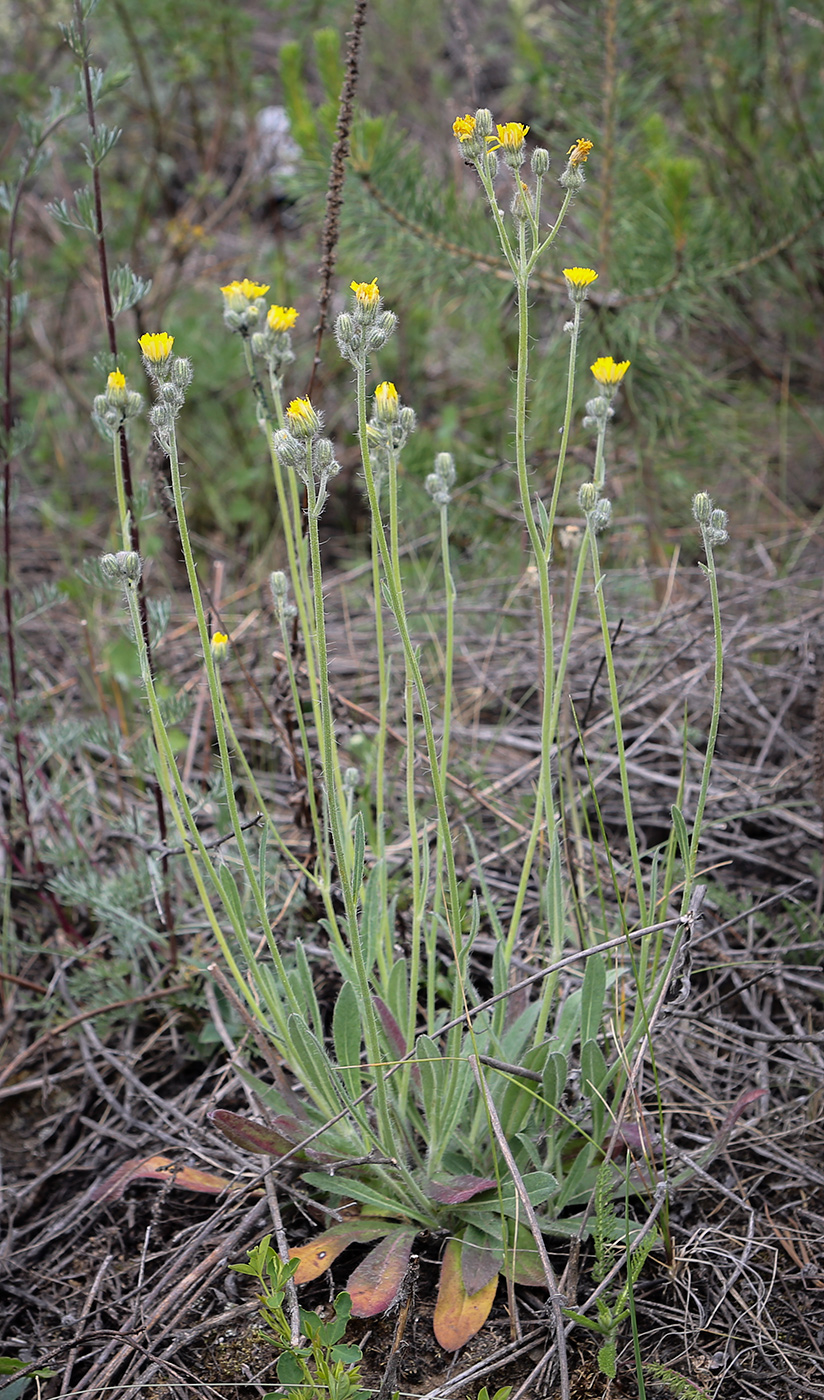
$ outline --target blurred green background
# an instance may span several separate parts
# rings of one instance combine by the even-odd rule
[[[489,266],[500,257],[474,174],[462,161],[450,129],[455,116],[487,104],[498,120],[521,120],[553,156],[544,213],[552,218],[566,150],[579,135],[594,141],[586,182],[534,296],[530,451],[538,490],[551,480],[564,389],[566,300],[558,274],[566,264],[592,265],[600,274],[584,325],[582,365],[601,353],[633,361],[612,435],[608,484],[619,522],[611,543],[627,560],[662,565],[692,530],[688,503],[695,489],[709,489],[731,513],[735,535],[792,543],[824,501],[822,164],[824,23],[814,10],[769,0],[622,1],[582,4],[372,0],[368,9],[332,312],[340,310],[349,280],[377,277],[400,330],[374,366],[375,380],[392,377],[421,422],[404,459],[410,517],[415,520],[434,451],[454,451],[461,485],[453,521],[457,539],[478,551],[519,536],[509,462],[515,328],[509,283]],[[144,330],[168,329],[196,369],[181,429],[193,523],[200,535],[266,558],[274,525],[270,466],[254,421],[238,343],[222,331],[220,284],[245,275],[271,284],[272,298],[300,309],[289,393],[305,393],[314,348],[320,233],[350,4],[231,0],[101,0],[89,17],[92,62],[107,73],[99,117],[123,133],[101,170],[110,259],[154,281],[150,295],[118,322],[122,369],[142,388],[137,338]],[[14,412],[34,430],[21,464],[62,551],[104,536],[114,523],[109,452],[88,423],[91,399],[104,386],[93,357],[106,349],[94,250],[87,234],[57,223],[48,206],[87,182],[85,117],[61,125],[22,203],[14,291],[27,290],[31,301],[14,337]],[[18,115],[37,116],[54,84],[70,91],[77,79],[59,24],[70,19],[70,4],[33,0],[2,5],[2,167],[12,177],[23,139]],[[350,375],[328,335],[315,394],[345,468],[334,489],[325,524],[345,554],[366,525],[356,474]],[[590,459],[590,435],[577,426],[567,508]],[[145,425],[134,432],[138,477],[149,445]],[[579,426],[589,388],[585,372],[576,387]]]

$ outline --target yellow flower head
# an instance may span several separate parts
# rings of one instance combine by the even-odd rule
[[[267,324],[272,331],[280,333],[289,331],[294,325],[300,313],[294,308],[271,305],[267,314]]]
[[[126,386],[126,379],[124,374],[117,369],[109,373],[107,383],[108,390],[112,392],[119,392],[125,390]]]
[[[220,632],[216,632],[211,636],[210,648],[213,660],[218,664],[224,659],[229,647],[229,638],[227,634]]]
[[[373,279],[371,283],[353,281],[350,285],[359,306],[369,309],[374,308],[379,300],[380,296],[377,280]]]
[[[375,417],[379,422],[388,423],[394,422],[398,418],[399,410],[399,396],[395,386],[392,382],[384,381],[376,387],[374,396],[375,402]]]
[[[510,122],[503,124],[496,124],[498,141],[489,148],[493,150],[502,149],[507,152],[518,152],[523,146],[529,127],[517,122]]]
[[[249,304],[264,296],[269,290],[269,284],[258,284],[245,277],[240,281],[236,280],[221,288],[227,308],[233,311],[245,311]]]
[[[615,388],[621,383],[631,363],[629,360],[616,363],[610,355],[609,357],[599,357],[591,366],[591,371],[597,383],[604,388]]]
[[[587,158],[593,147],[593,143],[589,140],[585,138],[579,138],[570,148],[567,154],[569,164],[574,167],[586,162]]]
[[[320,430],[320,420],[309,399],[304,397],[294,399],[289,403],[286,415],[288,428],[294,437],[305,439],[314,437]]]
[[[166,363],[170,357],[175,338],[164,332],[157,333],[147,333],[140,337],[139,344],[145,359],[152,364],[160,365]]]
[[[459,142],[463,142],[471,138],[475,132],[476,120],[474,116],[467,114],[466,116],[457,118],[453,123],[452,129],[455,136]]]
[[[597,279],[598,273],[592,269],[580,267],[563,269],[563,274],[568,284],[572,287],[587,287]]]

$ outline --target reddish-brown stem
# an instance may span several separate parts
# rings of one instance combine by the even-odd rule
[[[367,0],[356,0],[347,46],[345,76],[340,96],[335,137],[332,153],[321,244],[322,258],[320,268],[321,282],[315,353],[306,397],[311,398],[317,371],[321,362],[321,345],[327,322],[339,234],[345,172],[358,78],[358,66],[361,41],[366,18]]]

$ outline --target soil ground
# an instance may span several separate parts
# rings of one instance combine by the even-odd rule
[[[810,546],[801,569],[784,579],[764,547],[721,577],[726,646],[724,710],[702,854],[708,889],[685,1000],[656,1037],[656,1065],[670,1159],[698,1157],[741,1095],[760,1089],[713,1160],[673,1193],[670,1207],[671,1257],[656,1248],[636,1288],[636,1308],[643,1360],[670,1369],[664,1380],[647,1371],[647,1395],[800,1400],[824,1395],[824,990],[821,977],[822,924],[815,912],[821,857],[822,724],[813,724],[822,628],[821,561]],[[209,959],[201,928],[181,920],[179,960],[140,1006],[91,1014],[67,1000],[67,949],[33,880],[16,884],[11,911],[21,943],[16,982],[5,980],[0,1071],[0,1143],[3,1171],[0,1318],[1,1349],[51,1373],[36,1382],[42,1395],[185,1397],[262,1395],[275,1388],[274,1353],[258,1336],[254,1290],[227,1267],[271,1229],[270,1205],[255,1166],[211,1128],[206,1114],[218,1105],[243,1110],[248,1104],[229,1052],[254,1067],[253,1046],[227,1043],[212,981],[189,969]],[[462,613],[456,706],[455,823],[472,820],[488,884],[506,904],[519,855],[519,797],[529,793],[539,745],[534,687],[534,611],[527,580],[480,588]],[[711,702],[712,649],[706,586],[697,569],[653,582],[629,571],[611,578],[623,624],[615,642],[631,775],[640,793],[638,821],[646,849],[661,841],[679,787],[685,702],[698,758]],[[365,1352],[364,1383],[433,1399],[511,1384],[518,1395],[558,1395],[545,1294],[516,1289],[515,1312],[502,1286],[490,1323],[461,1354],[449,1356],[434,1341],[431,1324],[440,1239],[419,1240],[404,1307],[387,1317],[350,1325]],[[359,568],[339,568],[328,589],[339,731],[369,730],[373,688],[368,616],[356,607]],[[606,834],[618,852],[623,821],[619,785],[607,751],[608,706],[595,626],[584,616],[576,637],[569,684],[589,755],[600,755],[595,780]],[[222,623],[234,632],[247,620],[247,664],[275,713],[282,688],[261,593],[226,589]],[[620,1333],[618,1377],[609,1384],[597,1369],[593,1339],[578,1327],[569,1333],[570,1393],[575,1400],[638,1395],[630,1331]],[[59,650],[45,625],[39,639],[39,686],[61,688],[67,713],[81,702],[82,655]],[[229,683],[246,743],[272,747],[283,739],[238,672]],[[184,598],[176,602],[163,666],[182,683],[193,674]],[[131,1181],[119,1197],[101,1190],[119,1167],[161,1154],[173,1164],[166,1181]],[[292,1193],[300,1178],[287,1170],[275,1176],[292,1244],[317,1228]],[[242,1187],[221,1197],[189,1191],[173,1175],[186,1165],[221,1174]],[[99,853],[109,850],[100,793],[115,782],[102,759],[92,773],[77,760],[90,785]],[[318,1308],[342,1285],[357,1256],[352,1252],[301,1301]],[[101,967],[106,931],[89,925],[70,958]],[[272,800],[295,821],[294,793],[283,768],[273,780]],[[335,983],[319,942],[315,948],[318,996],[332,998]],[[478,631],[478,607],[501,622],[493,660],[489,632]],[[590,1293],[592,1257],[583,1247],[577,1303]],[[482,981],[491,943],[479,938],[474,972]],[[463,879],[475,878],[470,850],[458,841]],[[648,1111],[656,1090],[648,1067],[639,1096]],[[48,573],[49,557],[39,542],[31,569]],[[210,1014],[218,1031],[204,1050],[203,1026]],[[567,1246],[553,1243],[558,1272],[565,1268]],[[572,871],[581,852],[570,834],[567,853]],[[569,744],[570,763],[581,773],[580,750]],[[12,765],[4,763],[4,786],[13,788]],[[512,842],[499,841],[501,812]],[[537,891],[524,925],[536,922]],[[68,607],[61,628],[78,628]]]

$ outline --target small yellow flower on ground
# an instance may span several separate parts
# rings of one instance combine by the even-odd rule
[[[359,305],[368,308],[374,307],[379,300],[380,296],[377,280],[373,279],[371,283],[360,282],[360,283],[353,281],[350,285],[350,289],[352,290]]]
[[[593,147],[593,142],[585,138],[579,138],[570,148],[567,154],[569,164],[575,167],[586,162],[587,158]]]
[[[629,360],[616,363],[611,356],[609,357],[599,357],[591,366],[591,371],[597,383],[605,388],[616,387],[621,383],[631,363]]]
[[[267,324],[272,331],[280,333],[286,332],[292,329],[300,313],[294,308],[271,305],[267,314]]]
[[[140,337],[139,342],[144,358],[152,364],[163,364],[170,358],[175,338],[164,332],[157,333],[147,333]]]

